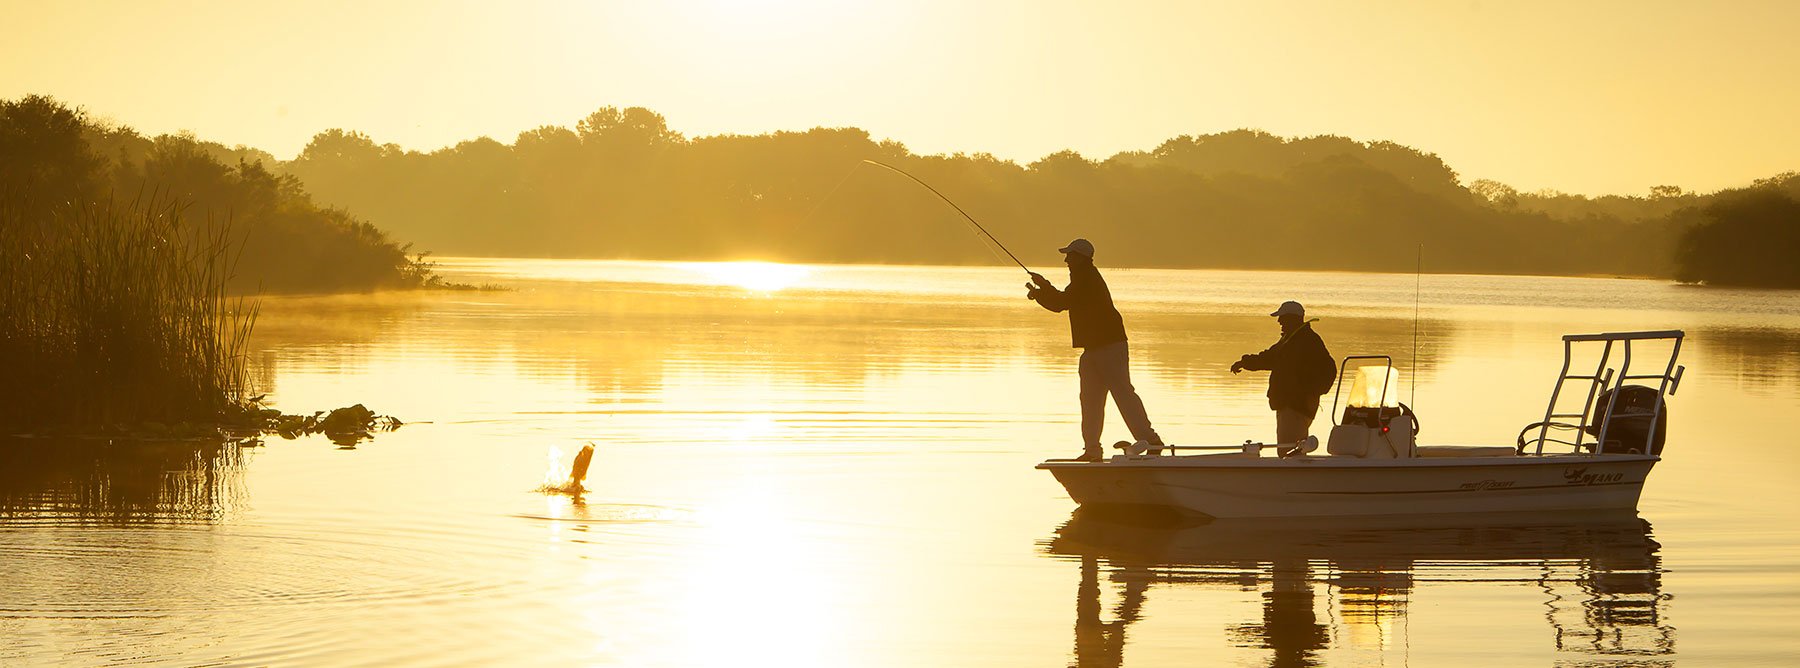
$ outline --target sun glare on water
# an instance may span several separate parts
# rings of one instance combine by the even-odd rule
[[[755,292],[775,292],[793,285],[811,273],[807,267],[768,262],[750,261],[740,262],[690,263],[684,267],[704,275],[714,284],[736,286]]]

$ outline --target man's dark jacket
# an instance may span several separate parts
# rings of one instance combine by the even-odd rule
[[[1303,323],[1296,331],[1261,353],[1243,356],[1240,365],[1245,369],[1271,371],[1267,395],[1271,409],[1287,409],[1305,412],[1316,411],[1320,395],[1330,390],[1332,382],[1336,379],[1336,363],[1320,337],[1312,329],[1310,323]]]
[[[1070,267],[1070,283],[1060,291],[1053,287],[1041,288],[1033,293],[1033,298],[1043,307],[1054,312],[1069,312],[1073,348],[1094,348],[1127,339],[1121,316],[1113,304],[1108,287],[1097,268],[1090,264]]]

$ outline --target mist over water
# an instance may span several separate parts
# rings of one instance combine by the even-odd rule
[[[1671,403],[1669,444],[1635,514],[1416,518],[1408,521],[1225,522],[1169,527],[1081,515],[1036,461],[1079,451],[1076,370],[1065,321],[1024,300],[1020,271],[995,268],[783,266],[528,260],[447,260],[452,280],[513,285],[517,291],[267,298],[250,370],[280,409],[303,413],[356,400],[409,424],[348,451],[315,437],[249,449],[30,440],[0,451],[0,663],[329,664],[570,662],[619,666],[778,665],[1760,665],[1799,654],[1800,566],[1788,419],[1800,406],[1800,292],[1697,289],[1647,281],[1534,277],[1105,269],[1131,337],[1134,380],[1160,433],[1176,443],[1232,443],[1273,437],[1263,376],[1231,375],[1228,364],[1275,341],[1274,304],[1302,300],[1333,355],[1391,354],[1416,392],[1424,443],[1509,444],[1522,425],[1541,419],[1565,333],[1676,328],[1687,330],[1686,377]],[[552,469],[590,440],[597,446],[583,495],[538,493]],[[1113,414],[1107,440],[1126,433]]]

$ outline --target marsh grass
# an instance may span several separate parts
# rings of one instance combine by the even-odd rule
[[[242,244],[233,244],[229,217],[193,220],[181,202],[155,194],[123,202],[37,207],[16,197],[0,197],[0,374],[0,431],[14,434],[36,430],[98,431],[149,423],[208,422],[249,405],[244,353],[260,306],[255,297],[228,296],[227,289]]]

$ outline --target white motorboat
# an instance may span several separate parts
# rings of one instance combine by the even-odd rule
[[[1345,357],[1333,397],[1332,426],[1324,455],[1316,454],[1316,438],[1293,444],[1244,444],[1240,446],[1172,446],[1157,454],[1127,452],[1099,461],[1049,459],[1036,467],[1050,471],[1080,506],[1172,509],[1217,518],[1635,509],[1647,475],[1660,457],[1666,423],[1665,398],[1677,391],[1684,368],[1676,364],[1684,333],[1672,330],[1564,336],[1564,362],[1542,421],[1528,425],[1511,446],[1420,445],[1416,442],[1417,422],[1410,409],[1397,401],[1397,375],[1388,356]],[[1652,373],[1632,373],[1634,345],[1638,346],[1640,368],[1645,345],[1669,353]],[[1592,374],[1571,374],[1578,352],[1599,358]],[[1581,398],[1580,410],[1559,412],[1559,405]],[[1573,441],[1556,437],[1552,430],[1574,432]],[[1546,452],[1546,446],[1568,447],[1568,451]],[[1347,398],[1342,415],[1338,414],[1339,398]]]

